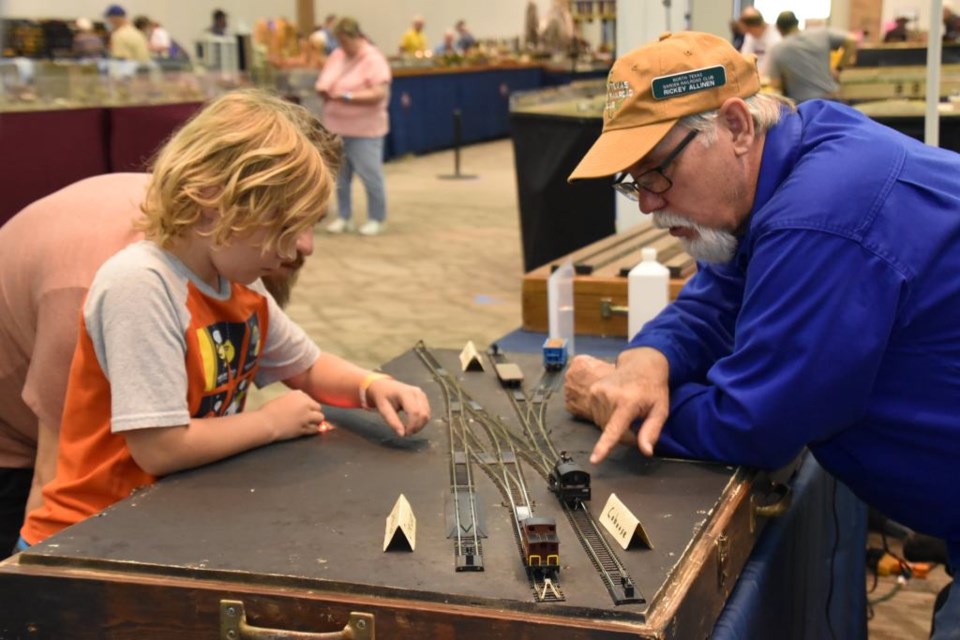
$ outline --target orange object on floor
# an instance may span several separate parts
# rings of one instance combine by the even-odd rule
[[[921,579],[926,579],[929,573],[933,567],[933,563],[923,562],[907,562],[908,566],[911,568],[914,578]]]
[[[877,566],[877,575],[882,576],[899,575],[901,572],[901,561],[888,553],[885,553],[880,559]]]

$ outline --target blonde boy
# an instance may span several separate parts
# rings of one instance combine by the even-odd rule
[[[326,157],[333,142],[311,115],[301,108],[259,91],[232,92],[210,104],[170,140],[157,158],[145,201],[141,226],[147,239],[118,253],[98,270],[83,309],[80,334],[70,374],[62,426],[56,478],[44,488],[42,505],[27,516],[19,548],[34,544],[126,497],[137,487],[152,484],[160,476],[206,464],[271,442],[316,434],[324,416],[320,403],[346,407],[373,406],[400,436],[418,432],[430,418],[429,405],[421,390],[358,367],[319,349],[285,316],[258,280],[299,254],[311,254],[313,227],[323,215],[334,179]],[[252,412],[242,413],[250,383],[263,385],[281,380],[294,390]]]

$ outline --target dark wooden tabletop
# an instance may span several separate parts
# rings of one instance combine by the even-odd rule
[[[330,590],[536,611],[545,606],[558,615],[642,620],[648,604],[615,606],[545,483],[531,468],[524,472],[537,515],[556,517],[561,545],[560,581],[567,602],[547,605],[534,602],[517,549],[512,516],[495,487],[481,472],[476,475],[484,528],[483,572],[455,573],[453,543],[447,536],[451,500],[449,446],[445,422],[436,419],[416,437],[397,439],[374,413],[329,409],[328,414],[338,427],[320,436],[277,444],[169,478],[22,553],[21,563],[138,571],[183,578],[217,578]],[[599,432],[593,426],[571,420],[558,391],[549,403],[548,422],[553,442],[592,471],[593,497],[589,509],[596,517],[612,491],[640,518],[655,547],[622,550],[609,538],[648,603],[667,580],[735,475],[732,466],[643,458],[634,448],[620,447],[602,464],[592,468],[586,460]],[[416,517],[416,550],[382,552],[386,518],[400,494],[407,496]],[[517,424],[509,399],[490,372],[459,374],[475,400],[510,424]],[[435,418],[447,415],[437,386],[416,355],[409,352],[384,366],[394,376],[423,386],[430,397]],[[543,374],[539,358],[529,355],[509,356],[522,367],[531,388]],[[434,351],[449,371],[459,371],[455,351]]]

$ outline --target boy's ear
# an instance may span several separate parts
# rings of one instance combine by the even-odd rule
[[[216,221],[218,213],[217,209],[213,207],[205,207],[197,203],[200,207],[201,216],[200,225],[205,228],[209,228],[212,223]],[[211,186],[204,186],[198,191],[202,202],[215,202],[220,191],[219,187]]]
[[[211,232],[215,227],[218,217],[218,212],[214,209],[207,207],[200,207],[200,219],[197,227],[200,232]]]

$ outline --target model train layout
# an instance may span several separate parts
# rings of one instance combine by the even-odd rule
[[[512,514],[519,555],[537,602],[563,601],[565,597],[559,583],[563,555],[555,518],[534,513],[535,506],[530,499],[524,469],[532,468],[555,496],[575,535],[603,582],[615,604],[646,602],[585,504],[591,498],[590,475],[565,451],[558,451],[551,440],[545,422],[547,404],[563,368],[546,368],[538,384],[528,393],[519,385],[498,375],[520,425],[519,429],[475,402],[455,375],[445,369],[423,343],[419,341],[414,350],[440,387],[445,407],[445,420],[449,431],[453,517],[449,538],[453,539],[456,571],[483,571],[482,526],[479,521],[474,469],[479,469],[494,483]],[[496,369],[512,365],[494,344],[487,355]]]

